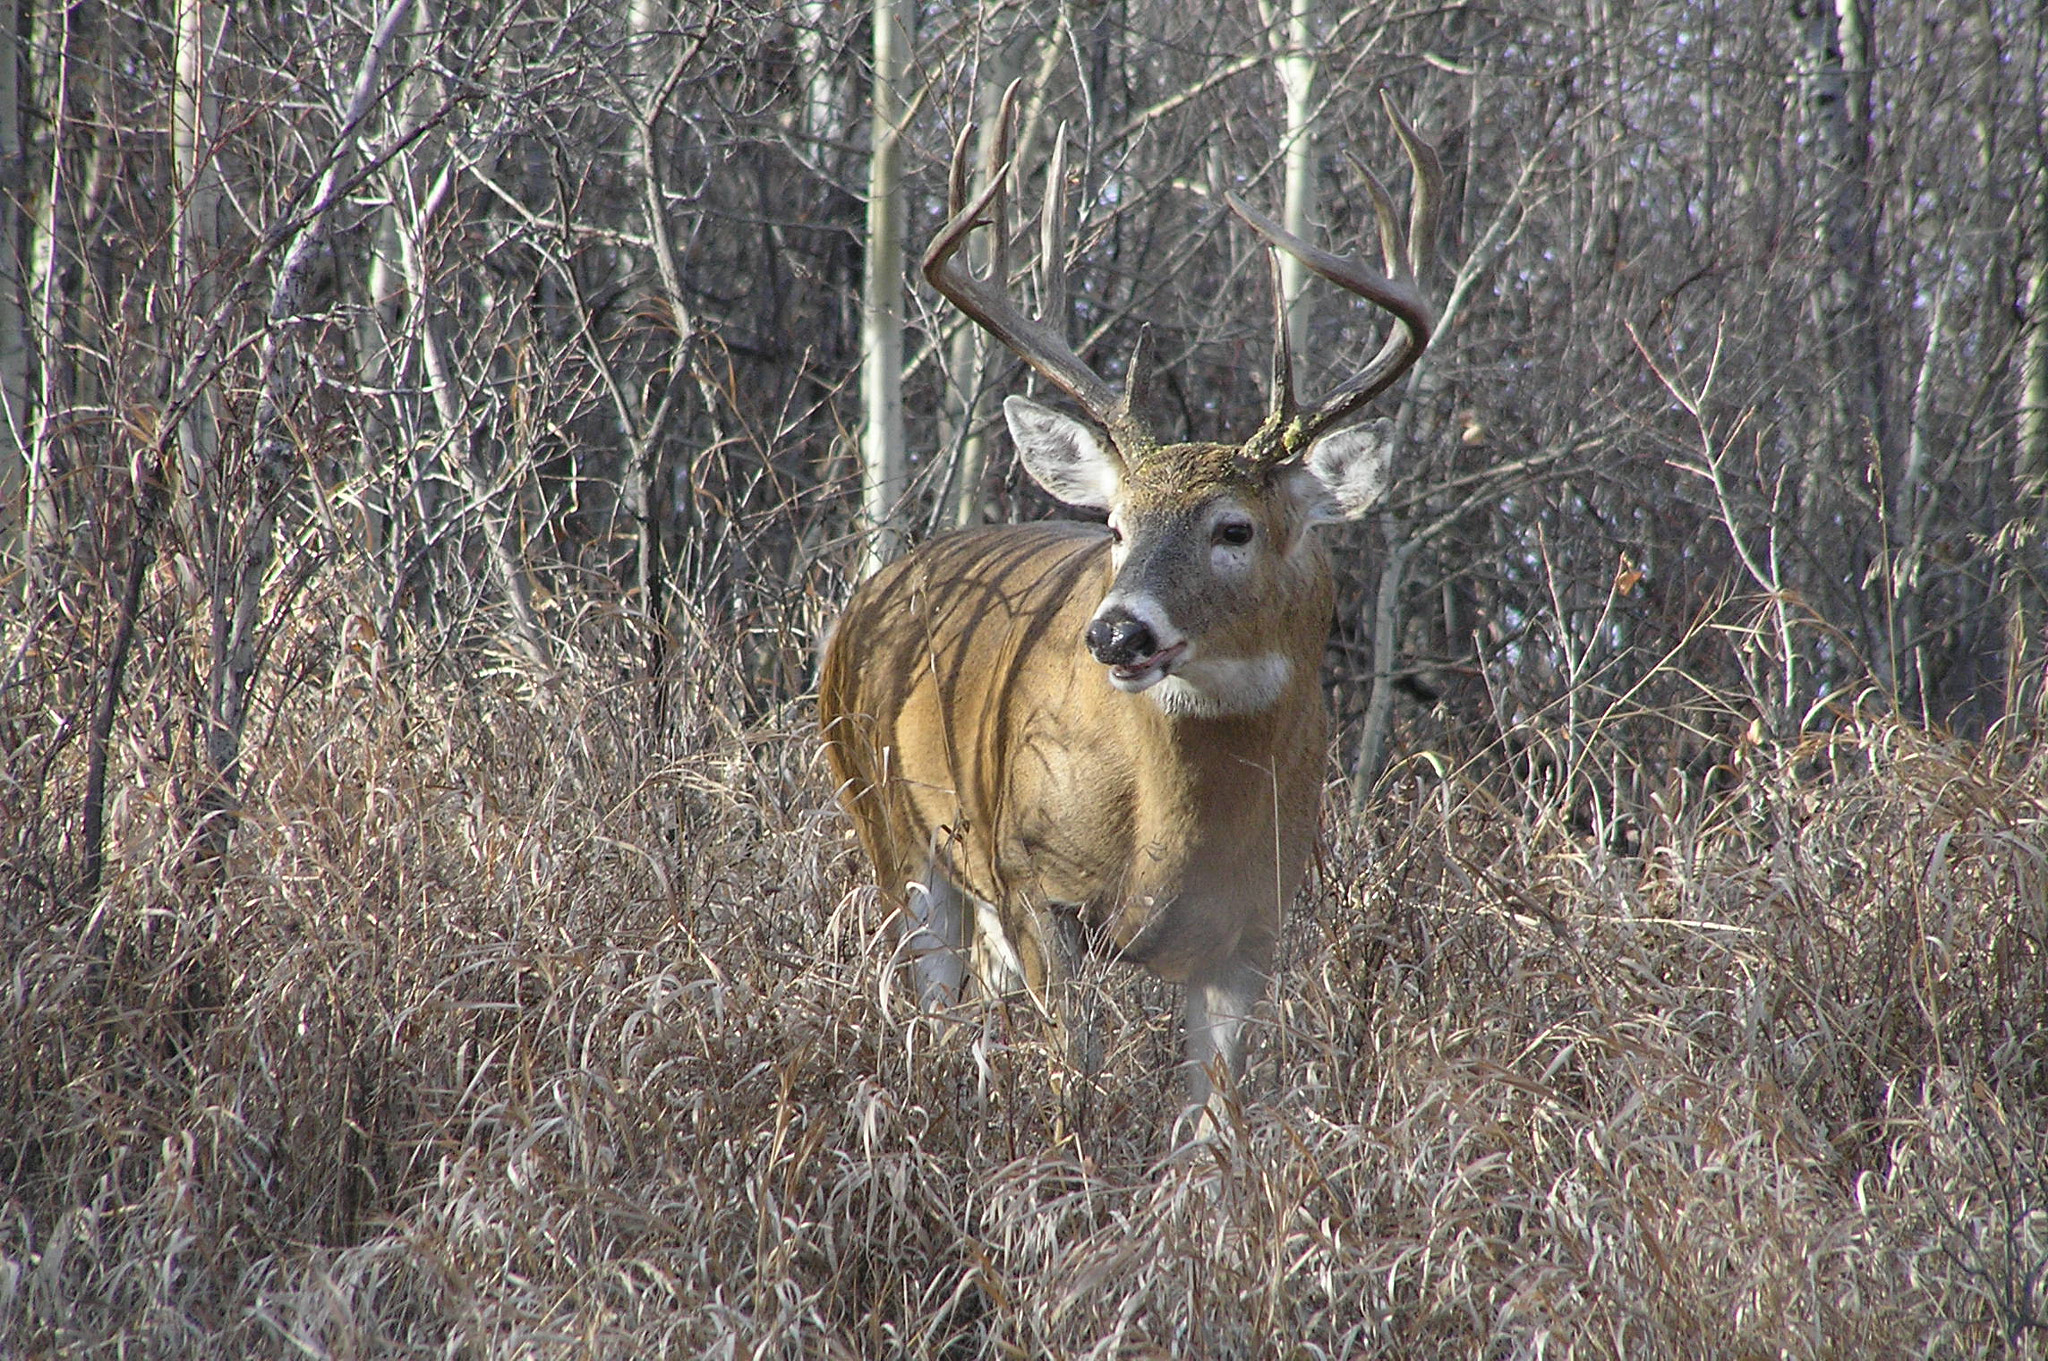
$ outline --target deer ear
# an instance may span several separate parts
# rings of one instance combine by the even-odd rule
[[[1340,429],[1321,438],[1310,450],[1302,466],[1289,473],[1289,486],[1306,511],[1309,523],[1360,518],[1378,506],[1388,490],[1394,445],[1392,420],[1379,419]]]
[[[1082,422],[1016,395],[1004,400],[1005,419],[1026,469],[1041,487],[1064,504],[1106,511],[1122,489],[1122,463],[1104,448],[1092,429]]]

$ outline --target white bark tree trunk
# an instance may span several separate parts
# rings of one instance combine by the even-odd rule
[[[1289,0],[1284,23],[1269,1],[1261,7],[1275,50],[1275,67],[1285,100],[1282,226],[1300,238],[1309,239],[1316,194],[1313,90],[1318,65],[1312,51],[1311,0]],[[1287,342],[1298,363],[1310,351],[1310,315],[1301,304],[1309,275],[1306,265],[1290,253],[1280,254],[1279,275],[1287,322]]]
[[[903,357],[903,252],[904,212],[901,165],[901,141],[911,13],[907,0],[875,0],[871,110],[871,149],[866,226],[866,261],[862,309],[863,505],[869,533],[861,574],[868,575],[895,558],[903,549],[903,504],[908,483],[901,392]]]
[[[0,33],[6,36],[0,51],[0,572],[17,583],[12,594],[26,584],[29,575],[16,569],[26,561],[27,530],[25,492],[30,461],[29,344],[25,328],[22,213],[19,206],[27,201],[26,154],[21,117],[21,58],[14,37],[22,31],[19,0],[0,0]]]
[[[2048,172],[2037,171],[2032,227],[2033,245],[2024,305],[2024,331],[2017,416],[2016,480],[2027,497],[2037,508],[2048,503]]]

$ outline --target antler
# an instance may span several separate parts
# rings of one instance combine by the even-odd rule
[[[969,129],[963,129],[955,147],[949,182],[949,219],[932,239],[921,262],[926,279],[965,315],[998,338],[1048,380],[1075,400],[1091,417],[1108,428],[1125,457],[1151,443],[1132,410],[1134,402],[1142,404],[1150,346],[1142,334],[1128,372],[1125,393],[1117,394],[1068,344],[1060,327],[1022,313],[1007,295],[1009,231],[1006,188],[1010,171],[1010,150],[1020,80],[1006,90],[984,168],[986,185],[969,201]],[[1057,280],[1063,248],[1059,238],[1063,221],[1064,131],[1049,166],[1041,223],[1041,269]],[[987,276],[977,276],[959,253],[968,236],[979,226],[993,227],[991,258]],[[1057,298],[1064,291],[1056,284],[1044,291]]]
[[[1276,344],[1271,410],[1265,423],[1244,448],[1246,461],[1262,466],[1301,454],[1321,433],[1350,416],[1399,379],[1426,350],[1436,322],[1434,308],[1421,291],[1419,279],[1433,263],[1444,172],[1433,147],[1421,139],[1383,91],[1380,98],[1413,167],[1414,186],[1405,238],[1390,194],[1368,168],[1359,166],[1373,199],[1386,273],[1375,273],[1357,259],[1337,256],[1305,242],[1228,193],[1228,206],[1276,251],[1286,251],[1319,275],[1391,312],[1399,324],[1373,359],[1359,372],[1339,385],[1308,414],[1298,416],[1284,321],[1284,305],[1276,298]]]

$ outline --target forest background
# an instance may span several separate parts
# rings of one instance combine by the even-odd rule
[[[1578,3],[1099,0],[306,5],[7,1],[0,18],[0,1168],[0,1353],[25,1356],[2048,1356],[2048,10],[2037,0],[1582,0]],[[1262,415],[1271,316],[1265,254],[1221,206],[1231,189],[1350,251],[1371,245],[1362,165],[1399,178],[1380,90],[1439,145],[1449,176],[1433,349],[1381,410],[1403,439],[1396,497],[1337,539],[1341,597],[1325,674],[1339,720],[1318,870],[1297,906],[1233,1138],[1176,1146],[1169,990],[1108,966],[1093,980],[1113,1043],[1088,1123],[1063,1121],[1042,1026],[998,1003],[947,1029],[915,1016],[815,749],[812,648],[866,561],[951,526],[1059,514],[1017,471],[993,410],[1031,381],[906,268],[944,214],[946,161],[1020,80],[1019,190],[1034,203],[1062,126],[1073,228],[1019,281],[1111,375],[1144,323],[1159,343],[1164,427],[1191,438],[1241,438]],[[1289,315],[1310,390],[1377,348],[1373,309],[1311,285]]]

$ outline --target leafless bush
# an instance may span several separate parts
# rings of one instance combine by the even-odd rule
[[[716,720],[718,668],[674,683],[669,709],[703,721],[652,732],[617,629],[593,628],[567,653],[588,660],[543,706],[519,684],[420,664],[396,674],[310,633],[281,672],[231,873],[194,899],[162,775],[136,780],[116,806],[108,887],[91,919],[64,899],[18,837],[6,892],[5,1220],[0,1226],[0,1348],[28,1355],[507,1355],[575,1348],[649,1355],[1886,1355],[2041,1354],[2048,1211],[2037,1165],[2048,1130],[2048,763],[2029,747],[1965,746],[1857,716],[1799,744],[1742,748],[1720,788],[1666,803],[1629,855],[1451,757],[1410,756],[1370,817],[1333,819],[1319,883],[1300,906],[1235,1139],[1173,1145],[1169,1030],[1145,984],[1102,972],[1112,1034],[1093,1125],[1063,1135],[1043,1027],[997,1006],[945,1027],[915,1015],[878,953],[883,934],[797,705],[758,725]],[[9,788],[61,787],[77,752],[18,745]]]

